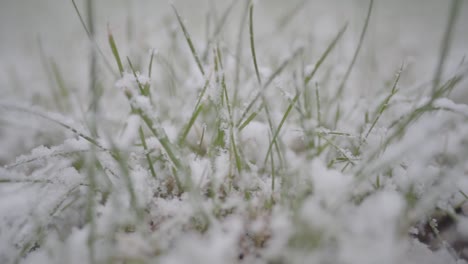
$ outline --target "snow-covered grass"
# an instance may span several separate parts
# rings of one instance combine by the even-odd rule
[[[345,264],[386,263],[465,263],[468,256],[468,127],[466,43],[459,31],[467,13],[462,1],[278,1],[182,1],[168,2],[70,1],[63,10],[53,0],[66,26],[48,23],[44,34],[39,25],[27,24],[43,34],[25,36],[26,43],[4,42],[0,56],[0,263],[341,263]],[[3,26],[1,36],[17,34]],[[29,21],[47,18],[33,12]],[[420,13],[420,22],[417,18],[400,14]],[[10,19],[28,24],[28,18]]]

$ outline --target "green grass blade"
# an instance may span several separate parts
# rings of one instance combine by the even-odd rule
[[[131,167],[129,167],[128,162],[128,157],[122,155],[121,151],[119,151],[113,142],[111,142],[113,151],[114,152],[116,157],[116,161],[118,164],[130,197],[130,203],[131,207],[135,212],[138,217],[141,218],[142,214],[142,209],[139,205],[138,207],[136,192],[131,176]]]
[[[140,91],[141,95],[145,96],[150,97],[150,92],[149,88],[147,91],[145,88],[141,83],[138,78],[137,72],[136,71],[129,57],[127,57],[127,61],[131,69],[138,87]]]
[[[271,174],[272,180],[271,187],[272,193],[273,193],[275,189],[276,173],[275,165],[274,160],[274,156],[272,155],[270,155],[271,170]],[[272,196],[273,198],[273,195]]]
[[[242,167],[242,160],[240,155],[239,154],[237,145],[235,139],[234,135],[235,129],[232,110],[231,108],[231,104],[228,93],[225,79],[225,75],[223,65],[221,52],[218,46],[217,49],[216,56],[220,66],[222,75],[221,78],[222,93],[224,94],[224,98],[226,102],[226,107],[228,111],[229,119],[230,146],[231,146],[233,154],[235,158],[236,167],[239,174],[241,173]]]
[[[439,98],[439,96],[443,95],[443,91],[450,90],[461,81],[463,76],[456,75],[447,81],[437,92],[436,96],[431,98],[427,103],[415,109],[408,114],[391,123],[388,129],[392,129],[398,125],[394,130],[392,134],[390,134],[382,144],[383,148],[376,149],[373,154],[367,155],[371,158],[365,162],[367,163],[362,164],[355,174],[359,177],[363,177],[363,174],[366,169],[366,164],[378,158],[378,154],[384,151],[390,143],[399,138],[405,132],[409,125],[420,117],[426,112],[434,110],[432,105],[435,99]]]
[[[75,2],[75,0],[71,0],[72,3],[76,13],[77,14],[79,19],[81,23],[83,28],[88,36],[89,37],[91,37],[92,36],[82,16],[80,11]]]
[[[317,118],[318,126],[320,127],[322,125],[321,116],[320,98],[320,97],[318,84],[316,82],[316,101],[317,111],[316,109],[317,113]]]
[[[334,48],[345,32],[348,26],[347,22],[337,34],[330,44],[327,47],[327,48],[316,63],[312,72],[308,74],[304,80],[304,84],[307,85],[314,76],[322,64],[326,59],[330,53]]]
[[[111,48],[111,50],[117,64],[119,71],[121,77],[123,77],[124,70],[122,62],[120,58],[120,57],[116,43],[112,33],[108,25],[108,41]]]
[[[155,52],[156,51],[152,50],[150,60],[148,67],[148,75],[151,80],[152,74],[152,69],[154,58]]]
[[[269,145],[266,156],[264,160],[264,165],[266,165],[268,159],[270,154],[271,154],[272,148],[275,143],[280,132],[289,114],[293,108],[294,105],[297,101],[300,95],[301,94],[296,94],[296,95],[290,103],[279,124],[278,127],[273,135],[273,136]]]
[[[259,71],[257,62],[255,46],[254,39],[253,19],[253,9],[254,7],[253,2],[251,2],[249,10],[249,26],[250,44],[252,57],[255,71],[258,83],[261,85],[262,83]]]
[[[204,62],[206,62],[212,42],[215,41],[219,34],[220,34],[226,23],[227,19],[231,13],[235,4],[240,2],[236,0],[232,0],[231,3],[226,9],[221,16],[221,17],[220,21],[216,24],[216,27],[213,34],[209,40],[207,42],[206,48],[204,52],[202,57]]]
[[[468,195],[464,192],[461,190],[459,190],[459,193],[463,195],[462,196],[466,199],[464,200],[468,200]]]
[[[238,126],[239,131],[243,130],[243,128],[244,128],[257,116],[258,112],[256,111],[254,111],[243,123]]]
[[[26,113],[37,116],[57,124],[62,127],[70,131],[89,142],[90,143],[100,149],[104,151],[109,152],[108,150],[98,143],[98,141],[94,139],[90,136],[85,134],[84,133],[79,131],[73,127],[59,120],[39,111],[36,109],[33,110],[14,105],[9,105],[1,104],[0,102],[0,108],[3,108],[9,110]]]
[[[201,104],[201,101],[206,91],[209,86],[211,77],[211,72],[206,80],[201,92],[198,97],[198,99],[188,123],[184,127],[183,131],[179,137],[178,142],[179,145],[183,145],[190,130],[195,122],[195,121],[203,108],[203,104]]]
[[[257,94],[250,102],[241,115],[237,124],[238,127],[245,123],[244,119],[248,113],[255,104],[260,97],[262,97],[262,93],[266,90],[273,81],[290,63],[292,61],[299,55],[303,52],[303,48],[298,48],[289,58],[282,62],[280,66],[272,73],[264,84],[261,89]]]
[[[187,172],[187,170],[180,159],[180,156],[174,145],[170,141],[165,132],[159,125],[155,126],[155,124],[152,119],[142,112],[140,111],[141,117],[147,126],[154,136],[158,139],[167,155],[169,159],[177,170],[178,172],[185,173]],[[178,174],[173,175],[180,192],[184,192],[184,185],[181,181]]]
[[[194,59],[202,75],[206,75],[205,74],[202,64],[196,51],[190,36],[179,14],[174,5],[171,4],[173,10],[176,16],[180,26],[184,34],[184,36],[188,44]]]
[[[140,109],[135,109],[132,105],[131,107],[132,111],[140,116],[147,126],[151,132],[158,140],[167,154],[170,160],[175,167],[179,172],[186,173],[187,169],[183,165],[183,164],[180,160],[180,156],[178,152],[168,138],[164,130],[157,124],[145,113]],[[130,59],[127,56],[127,60],[135,78],[139,89],[142,95],[149,96],[149,88],[146,92],[143,86],[139,81],[137,76],[136,71]],[[174,177],[177,185],[179,189],[182,193],[184,190],[184,186],[181,181],[178,175],[174,172]],[[113,45],[118,54],[118,50],[114,41],[114,46],[110,40],[111,49]],[[143,144],[144,139],[140,134],[140,138]],[[116,60],[120,62],[120,58],[116,56]],[[131,97],[127,95],[128,100],[131,100]],[[151,160],[148,161],[151,163]]]
[[[50,59],[50,63],[52,70],[52,72],[56,81],[57,85],[59,89],[60,93],[62,99],[68,99],[69,93],[69,91],[66,85],[63,77],[56,62],[52,59]]]
[[[98,52],[103,60],[106,67],[113,75],[117,76],[117,75],[114,71],[111,65],[102,51],[96,42],[93,35],[92,35],[90,30],[88,28],[75,2],[75,0],[71,0],[72,3],[75,11],[79,19],[81,24],[87,35],[90,41],[91,41],[95,48]]]
[[[37,38],[40,60],[43,68],[47,78],[54,102],[58,110],[64,111],[66,106],[61,97],[60,93],[60,87],[57,88],[59,89],[53,89],[57,87],[56,86],[55,84],[60,85],[55,77],[55,81],[54,79],[54,74],[51,63],[52,59],[48,59],[43,48],[42,43],[40,38],[39,37]]]
[[[334,142],[323,135],[319,133],[317,133],[317,136],[324,140],[335,149],[343,156],[346,161],[354,165],[356,163],[351,159],[353,158],[349,157],[347,153],[340,147],[334,143]]]
[[[334,128],[336,128],[338,123],[341,118],[341,105],[339,104],[338,103],[337,108],[335,113],[334,122]]]
[[[239,174],[241,173],[242,169],[242,160],[240,155],[239,154],[237,145],[234,137],[234,133],[232,131],[231,133],[230,138],[233,154],[234,152],[235,161],[237,170]]]
[[[280,19],[279,20],[278,24],[277,22],[277,27],[278,31],[280,31],[284,29],[296,16],[305,6],[309,1],[307,0],[303,0],[296,5]]]
[[[373,7],[374,1],[375,0],[370,0],[367,14],[363,28],[361,32],[360,38],[357,47],[355,51],[351,62],[347,69],[347,70],[338,88],[338,90],[335,98],[337,99],[341,96],[344,89],[346,83],[351,73],[361,49],[368,27]]]
[[[294,51],[292,55],[282,62],[278,68],[269,76],[267,80],[263,86],[263,89],[265,89],[270,86],[270,85],[276,77],[280,75],[287,66],[300,55],[303,53],[304,50],[301,46]]]
[[[237,43],[235,53],[236,63],[235,67],[234,88],[234,93],[233,104],[237,106],[238,100],[238,94],[240,78],[240,70],[242,62],[241,55],[242,55],[244,34],[243,34],[245,29],[244,24],[247,19],[249,7],[249,3],[247,0],[245,6],[243,9],[242,16],[240,20],[239,30],[237,34]]]
[[[192,113],[192,115],[188,123],[184,128],[183,132],[178,142],[180,146],[181,145],[184,145],[185,143],[186,138],[193,125],[195,122],[195,121],[203,109],[204,105],[203,104],[199,104]]]
[[[139,136],[143,147],[146,153],[145,155],[147,160],[148,164],[152,177],[156,179],[157,178],[156,173],[154,168],[153,163],[150,156],[146,142],[146,141],[142,127],[140,125],[139,130]]]
[[[441,76],[443,72],[447,55],[448,55],[453,37],[454,26],[460,9],[461,9],[461,5],[463,1],[459,0],[452,0],[451,8],[450,9],[449,20],[446,27],[443,38],[439,57],[437,67],[435,72],[432,86],[433,94],[434,95],[439,86],[440,82]]]
[[[385,110],[387,109],[389,101],[390,101],[393,96],[397,93],[398,89],[397,90],[397,85],[400,79],[401,74],[403,70],[404,64],[402,63],[401,67],[397,73],[396,78],[392,87],[391,93],[387,96],[381,104],[380,103],[379,109],[375,118],[366,134],[364,138],[364,140],[366,140],[373,129]]]
[[[268,124],[270,131],[271,135],[275,134],[275,130],[273,122],[271,116],[269,106],[264,97],[263,95],[262,98],[263,103],[262,101],[263,108],[260,108],[264,110]],[[280,148],[277,140],[276,139],[273,143],[281,166],[284,162],[283,161],[282,153],[280,150]]]
[[[92,96],[89,108],[91,114],[90,118],[87,123],[93,136],[96,137],[98,136],[98,124],[97,117],[99,109],[99,105],[103,90],[101,86],[98,81],[98,69],[96,48],[90,46],[89,53],[89,86],[88,88],[92,95]],[[86,0],[87,23],[89,36],[92,41],[95,41],[94,6],[92,0]]]
[[[151,52],[150,61],[149,60],[148,71],[148,76],[150,81],[151,81],[152,69],[154,57],[154,52]],[[144,85],[144,89],[149,95],[150,93],[150,85],[151,85],[148,81],[148,83]]]

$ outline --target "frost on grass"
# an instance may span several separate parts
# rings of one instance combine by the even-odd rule
[[[128,21],[104,21],[105,15],[96,18],[96,30],[107,23],[117,23],[113,35],[118,56],[105,43],[105,33],[96,32],[98,66],[96,70],[98,93],[90,92],[87,76],[89,42],[74,34],[74,45],[85,45],[70,54],[68,47],[57,47],[49,54],[16,60],[22,72],[10,73],[2,60],[1,86],[14,84],[21,88],[1,90],[0,106],[0,263],[340,263],[344,264],[381,263],[465,263],[468,258],[468,106],[457,96],[466,86],[467,65],[463,56],[467,51],[457,38],[448,44],[455,51],[444,58],[439,50],[417,45],[403,33],[398,41],[390,41],[388,35],[398,39],[393,26],[392,6],[376,0],[361,52],[350,69],[367,7],[357,3],[322,4],[299,0],[292,7],[280,1],[255,1],[251,21],[247,13],[250,3],[235,0],[232,5],[177,2],[172,3],[181,17],[205,13],[178,21],[171,11],[159,17],[149,12],[151,3],[145,3],[132,14],[97,5],[97,13],[110,9],[117,18],[128,17]],[[133,64],[123,63],[121,76],[112,74],[120,59],[128,57]],[[332,42],[346,21],[350,24],[336,44]],[[254,48],[262,85],[258,82],[253,63]],[[433,76],[437,61],[444,66],[440,76]],[[410,24],[414,35],[429,29]],[[98,108],[92,108],[92,94],[99,95]],[[160,3],[157,10],[170,11],[169,5]],[[434,37],[434,42],[447,41],[441,34]],[[44,74],[37,74],[36,65],[42,65]],[[65,38],[66,33],[57,31],[58,37]]]

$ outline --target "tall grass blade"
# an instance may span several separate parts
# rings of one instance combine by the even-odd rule
[[[184,127],[183,131],[180,135],[178,141],[178,145],[183,145],[189,132],[198,116],[204,107],[201,101],[205,94],[210,82],[211,76],[211,72],[206,80],[201,92],[200,93],[198,97],[198,99],[188,123]]]
[[[329,54],[334,48],[343,35],[346,30],[348,26],[347,22],[337,34],[335,37],[327,47],[327,48],[316,63],[312,72],[308,74],[304,80],[304,84],[307,85],[314,76],[318,70]]]
[[[145,154],[148,164],[152,177],[156,179],[157,177],[150,155],[148,151],[148,149],[144,133],[142,128],[140,125],[139,130],[139,136],[143,147],[146,153]]]
[[[365,135],[363,140],[366,140],[373,129],[385,110],[387,109],[388,105],[388,104],[391,99],[397,92],[398,91],[397,86],[398,82],[399,82],[402,71],[403,71],[404,63],[402,63],[401,67],[397,73],[396,78],[392,87],[391,92],[384,100],[380,105],[376,116],[369,129]]]
[[[249,3],[247,0],[244,8],[242,16],[240,20],[239,30],[237,36],[237,43],[235,53],[236,63],[235,67],[234,86],[234,93],[233,104],[237,106],[238,100],[238,94],[240,78],[240,70],[242,62],[241,57],[242,52],[243,48],[244,24],[247,19],[249,7]]]
[[[240,2],[237,0],[232,0],[230,4],[222,14],[220,20],[216,25],[214,32],[210,39],[207,41],[207,45],[202,57],[203,61],[206,61],[209,53],[210,47],[210,46],[214,40],[215,41],[220,33],[221,33],[231,12],[232,12],[233,8],[237,2]]]
[[[450,50],[450,46],[453,38],[453,33],[455,25],[456,20],[463,1],[459,0],[452,0],[451,5],[448,22],[444,34],[442,41],[437,67],[435,72],[432,86],[433,94],[435,94],[440,84],[440,80],[443,72],[447,56]]]
[[[303,0],[300,2],[295,6],[280,19],[277,25],[278,32],[284,29],[296,16],[306,5],[309,1],[307,0]]]
[[[296,94],[296,95],[290,103],[281,120],[280,123],[274,133],[268,148],[267,153],[264,160],[264,165],[266,165],[268,159],[270,154],[271,154],[272,148],[277,139],[278,136],[288,116],[293,108],[294,105],[297,101],[300,95],[301,94]]]
[[[104,64],[105,64],[107,69],[115,76],[117,76],[117,75],[114,71],[111,65],[104,54],[95,40],[95,39],[85,22],[75,2],[75,0],[71,0],[72,3],[75,11],[82,25],[82,26],[86,33],[90,41],[91,41],[95,48],[98,52],[103,60]]]
[[[250,44],[252,57],[257,80],[260,86],[261,86],[262,83],[258,67],[256,53],[254,39],[253,19],[253,12],[254,6],[253,2],[250,3],[249,14],[249,26],[250,40]]]
[[[184,34],[184,36],[188,44],[191,51],[193,57],[202,75],[206,75],[205,74],[202,64],[196,51],[190,36],[179,14],[174,5],[171,4],[173,10],[176,16],[180,26]]]
[[[111,48],[111,50],[117,64],[119,71],[121,77],[123,77],[124,70],[123,66],[116,44],[115,40],[108,24],[108,41]]]
[[[370,0],[367,14],[363,28],[361,32],[360,38],[352,59],[350,65],[349,65],[345,74],[338,88],[338,90],[335,98],[337,99],[341,97],[342,94],[347,81],[351,73],[358,56],[362,47],[364,40],[368,27],[373,7],[374,1],[375,0]]]
[[[271,74],[267,80],[263,85],[260,90],[247,106],[241,115],[237,124],[238,127],[245,123],[244,118],[255,104],[257,100],[261,98],[265,90],[266,90],[276,77],[280,75],[281,73],[290,63],[292,61],[297,57],[303,52],[303,48],[298,48],[289,58],[282,62],[280,66]]]

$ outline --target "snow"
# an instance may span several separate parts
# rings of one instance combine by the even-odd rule
[[[230,218],[225,221],[226,229],[222,229],[223,226],[217,226],[204,237],[193,234],[188,234],[185,239],[177,243],[177,248],[173,253],[163,257],[162,260],[165,263],[177,264],[178,263],[207,263],[234,262],[237,256],[234,250],[237,246],[237,240],[240,234],[242,224],[240,220],[235,218]]]
[[[451,100],[447,98],[441,98],[436,100],[435,100],[433,104],[435,108],[436,107],[443,108],[449,110],[459,113],[465,116],[465,117],[468,116],[468,106],[464,104],[457,104],[455,103]]]
[[[138,72],[134,73],[136,74],[126,72],[125,71],[122,78],[116,81],[115,86],[120,89],[129,89],[133,87],[137,87],[136,84],[138,83],[144,86],[150,83],[151,81],[149,77]],[[135,76],[135,74],[136,75],[136,79]]]
[[[240,138],[241,143],[245,148],[244,154],[247,159],[253,163],[258,164],[263,161],[267,153],[270,142],[269,138],[271,137],[269,128],[267,124],[256,121],[252,121],[241,131]]]
[[[317,199],[326,206],[336,206],[338,202],[341,202],[342,196],[346,196],[349,191],[350,191],[349,187],[352,181],[351,176],[343,174],[338,171],[332,170],[327,169],[325,165],[322,161],[318,160],[313,160],[310,169],[310,173],[312,177],[312,182],[316,199]]]
[[[400,243],[397,236],[398,231],[397,220],[402,212],[404,204],[401,196],[394,192],[387,191],[376,194],[372,199],[366,200],[357,210],[349,215],[347,220],[349,224],[347,227],[349,236],[343,236],[343,246],[339,258],[345,263],[398,263],[398,255],[400,251]]]

